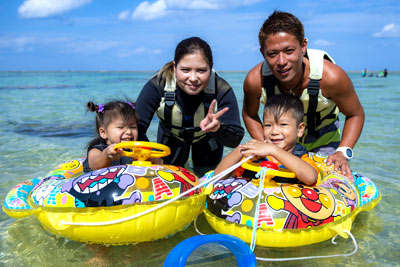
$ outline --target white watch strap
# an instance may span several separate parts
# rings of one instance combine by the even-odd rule
[[[353,152],[353,151],[350,147],[343,146],[339,147],[335,150],[341,152],[346,159],[352,159],[354,155]],[[347,154],[350,152],[350,155]]]

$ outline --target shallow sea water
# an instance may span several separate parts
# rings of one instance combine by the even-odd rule
[[[142,87],[154,73],[148,72],[0,72],[0,198],[1,204],[7,193],[15,184],[28,179],[45,175],[48,171],[60,163],[86,155],[85,146],[94,135],[94,114],[85,112],[86,101],[101,103],[114,99],[128,98],[135,100]],[[378,78],[374,77],[362,78],[359,73],[349,73],[366,113],[366,120],[362,135],[355,149],[355,157],[351,162],[352,169],[372,179],[377,185],[382,195],[382,200],[373,211],[360,213],[354,221],[352,232],[358,241],[359,251],[353,256],[336,258],[275,263],[258,261],[258,266],[280,265],[284,266],[343,265],[368,265],[389,266],[398,265],[400,261],[400,235],[398,228],[400,217],[400,188],[398,174],[400,170],[400,161],[398,155],[400,148],[400,87],[400,74],[390,73],[387,78]],[[186,229],[166,239],[132,245],[109,247],[85,244],[73,241],[47,233],[36,219],[32,217],[15,220],[0,211],[0,266],[41,266],[68,265],[83,266],[87,265],[106,266],[161,266],[170,250],[180,242],[197,234],[192,223]],[[329,241],[313,245],[295,248],[270,248],[256,247],[255,252],[258,257],[280,258],[349,253],[353,247],[350,239],[343,239],[339,237],[335,246]],[[216,245],[199,247],[189,258],[187,266],[235,266],[235,258],[224,248]],[[242,85],[246,72],[221,72],[220,76],[226,79],[233,87],[241,109],[243,97]],[[198,229],[207,234],[215,233],[201,214],[198,219]],[[148,133],[151,140],[156,140],[157,120],[155,117]],[[244,141],[249,140],[249,136],[245,135]],[[226,148],[225,154],[231,150]]]

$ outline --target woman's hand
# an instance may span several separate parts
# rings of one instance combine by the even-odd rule
[[[229,110],[229,108],[227,107],[221,110],[216,113],[214,113],[214,109],[216,104],[216,100],[214,99],[211,103],[208,112],[207,116],[201,121],[200,126],[201,130],[204,132],[216,132],[218,131],[220,127],[220,123],[219,118]]]

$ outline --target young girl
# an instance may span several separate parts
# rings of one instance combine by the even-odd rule
[[[138,137],[136,105],[131,102],[114,101],[103,104],[97,105],[92,102],[87,102],[87,107],[89,111],[97,113],[96,118],[96,128],[98,136],[89,142],[88,147],[87,158],[83,164],[84,172],[88,172],[99,169],[111,166],[128,164],[132,163],[132,158],[123,156],[121,156],[122,150],[115,151],[114,146],[121,142],[136,141]]]

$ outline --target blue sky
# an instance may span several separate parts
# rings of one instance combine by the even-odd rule
[[[172,60],[175,47],[180,40],[193,36],[199,36],[211,45],[214,54],[215,70],[248,70],[262,60],[257,39],[259,28],[271,12],[276,9],[293,13],[304,23],[306,36],[309,40],[309,47],[326,50],[344,70],[360,70],[366,67],[371,70],[380,70],[384,68],[391,70],[400,70],[400,2],[396,0],[291,1],[269,0],[160,0],[136,1],[120,0],[116,1],[104,0],[0,0],[0,70],[157,70],[166,62]]]

